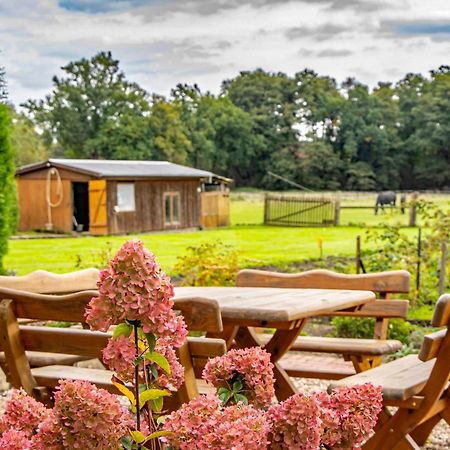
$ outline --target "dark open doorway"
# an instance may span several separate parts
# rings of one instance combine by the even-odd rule
[[[72,182],[73,208],[73,229],[76,231],[89,231],[89,199],[88,182]]]

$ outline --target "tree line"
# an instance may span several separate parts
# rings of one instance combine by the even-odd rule
[[[291,76],[259,70],[242,72],[233,79],[223,81],[219,95],[204,92],[196,85],[178,84],[167,97],[149,93],[137,84],[128,80],[111,53],[101,52],[91,58],[72,62],[63,67],[64,76],[53,78],[53,92],[41,100],[30,100],[23,105],[23,114],[14,113],[13,141],[17,164],[29,163],[47,156],[74,158],[165,160],[209,170],[233,178],[238,186],[251,186],[273,189],[288,188],[287,184],[269,175],[273,172],[311,189],[381,190],[388,189],[434,189],[450,187],[450,66],[443,66],[427,75],[409,74],[394,84],[380,82],[373,90],[351,77],[339,85],[334,79],[306,69]]]

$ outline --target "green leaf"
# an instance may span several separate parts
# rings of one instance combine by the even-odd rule
[[[241,389],[242,391],[243,385],[242,381],[239,377],[233,384],[233,391],[235,392],[239,392]]]
[[[119,323],[115,328],[113,332],[113,338],[117,338],[120,336],[124,336],[128,337],[131,333],[134,327],[127,323]]]
[[[149,365],[150,370],[153,377],[155,381],[158,380],[159,375],[157,369],[155,365]]]
[[[163,369],[166,374],[169,375],[171,374],[170,366],[167,359],[161,354],[157,352],[147,352],[145,355],[145,359],[146,359],[153,362]]]
[[[129,432],[132,438],[135,442],[139,444],[144,442],[146,439],[145,435],[141,432],[136,430],[129,430]]]
[[[141,407],[148,401],[156,400],[157,399],[162,397],[169,396],[171,395],[170,391],[166,390],[156,389],[148,389],[140,394],[139,397],[139,403]]]
[[[122,445],[125,450],[131,450],[132,448],[132,440],[130,436],[124,436],[121,440]]]
[[[156,338],[154,334],[152,333],[145,333],[145,337],[146,336],[149,348],[149,351],[152,352],[154,351],[156,343]]]
[[[152,402],[152,411],[156,413],[158,413],[162,410],[164,402],[163,397],[159,397],[161,398],[154,399]]]
[[[167,415],[161,415],[163,416],[159,416],[156,420],[157,425],[159,425],[165,422],[165,421],[167,417]]]
[[[133,362],[135,366],[136,366],[143,362],[144,358],[145,357],[141,355],[141,356],[135,358]]]
[[[149,440],[165,436],[168,436],[173,434],[172,432],[164,430],[160,430],[162,431],[157,431],[152,433],[146,437],[145,442],[146,442]]]
[[[112,382],[115,387],[125,396],[127,397],[133,406],[137,405],[136,404],[136,400],[134,395],[133,392],[124,385],[118,382],[113,379]]]
[[[244,395],[240,394],[234,394],[234,399],[236,403],[241,402],[245,404],[246,405],[248,405],[248,400]]]
[[[222,392],[222,393],[218,395],[220,400],[221,400],[223,406],[224,405],[225,405],[232,396],[232,394],[231,392],[227,390],[226,392]]]

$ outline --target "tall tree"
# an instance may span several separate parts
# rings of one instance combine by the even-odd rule
[[[90,158],[133,158],[133,146],[140,144],[132,137],[133,133],[128,133],[131,138],[126,152],[123,146],[125,126],[137,127],[149,111],[150,107],[147,100],[147,93],[135,83],[127,81],[124,74],[120,69],[118,60],[113,59],[110,52],[101,52],[90,59],[83,59],[70,63],[62,68],[67,77],[53,77],[54,91],[43,100],[34,101],[30,100],[24,106],[32,118],[44,131],[44,136],[49,144],[56,142],[58,153],[69,157]],[[105,142],[105,137],[101,135],[106,133],[111,145],[97,146],[98,142]],[[119,139],[114,139],[115,131],[119,134]]]
[[[11,110],[12,120],[11,140],[15,155],[15,165],[18,167],[47,159],[49,155],[49,149],[44,143],[40,135],[36,131],[33,122],[23,114]]]
[[[8,239],[11,234],[15,230],[17,218],[17,203],[14,174],[15,174],[14,158],[14,154],[10,139],[11,125],[10,108],[3,98],[0,102],[0,274],[5,272],[3,261],[4,256],[7,252],[8,248]],[[1,78],[5,87],[4,74]]]
[[[263,142],[254,158],[253,168],[257,176],[253,178],[255,183],[263,183],[270,187],[274,180],[268,176],[268,172],[275,161],[283,157],[282,154],[293,155],[299,147],[296,111],[296,88],[295,81],[282,73],[268,73],[260,69],[252,72],[242,72],[235,79],[223,81],[222,92],[229,97],[234,104],[249,114],[254,124],[253,131]]]

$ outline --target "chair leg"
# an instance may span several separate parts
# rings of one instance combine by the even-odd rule
[[[441,420],[441,415],[435,415],[414,429],[410,434],[417,444],[421,446],[425,444],[428,437],[437,423]]]
[[[413,424],[410,417],[408,417],[407,410],[399,410],[388,420],[386,420],[387,411],[386,410],[381,418],[382,425],[375,429],[375,434],[364,444],[363,449],[366,450],[412,450],[410,449],[419,450],[421,449],[414,441],[410,435],[408,434],[413,427]]]

